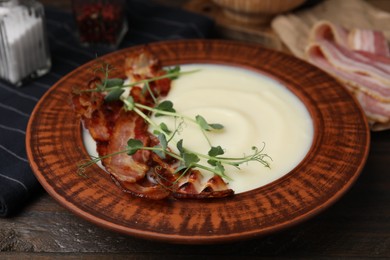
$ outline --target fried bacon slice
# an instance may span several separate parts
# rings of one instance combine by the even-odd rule
[[[98,152],[102,155],[111,154],[120,151],[124,151],[127,146],[127,142],[130,138],[139,139],[142,141],[145,146],[148,146],[150,138],[147,134],[147,126],[143,119],[133,112],[127,112],[123,109],[119,111],[119,115],[114,126],[108,142],[103,144],[101,143],[97,145]],[[102,162],[108,172],[110,172],[118,181],[136,182],[144,177],[148,169],[146,164],[149,159],[149,151],[138,151],[135,155],[130,156],[125,153],[121,153],[103,159]]]
[[[193,170],[190,174],[184,176],[183,180],[179,180],[178,189],[173,193],[173,197],[182,199],[187,198],[197,198],[195,199],[204,198],[214,198],[230,196],[234,194],[234,190],[228,189],[226,184],[221,177],[216,175],[208,180],[206,184],[202,184],[201,180],[203,175],[197,170]]]
[[[134,52],[128,56],[125,61],[124,68],[127,78],[131,79],[139,77],[146,78],[150,78],[155,76],[157,72],[161,70],[161,66],[158,59],[150,51],[146,47],[138,52]]]
[[[109,141],[112,129],[119,114],[117,113],[123,105],[119,102],[112,102],[108,103],[104,102],[104,97],[101,93],[93,92],[81,92],[78,89],[77,92],[73,94],[72,98],[73,108],[76,113],[82,120],[85,128],[87,128],[95,141],[100,142],[105,142]],[[94,88],[96,83],[101,81],[96,77],[90,81],[85,89],[90,89]]]
[[[191,169],[184,175],[180,172],[176,172],[178,165],[177,160],[169,157],[163,160],[156,154],[150,151],[140,150],[132,155],[117,152],[126,151],[128,139],[137,139],[142,141],[144,146],[156,146],[159,142],[157,138],[148,132],[148,126],[144,119],[134,112],[125,110],[121,101],[105,102],[105,93],[97,92],[87,92],[80,90],[73,92],[72,100],[74,111],[82,120],[84,127],[88,129],[92,137],[97,142],[97,151],[102,160],[103,165],[114,181],[125,192],[139,197],[158,200],[169,197],[198,199],[203,198],[218,198],[233,195],[234,191],[230,189],[220,176],[211,177],[206,183],[202,184],[202,176],[199,171]],[[140,53],[135,52],[126,59],[124,67],[126,76],[133,82],[166,74],[159,62],[149,50],[145,48]],[[154,104],[152,95],[148,92],[142,91],[142,86],[133,86],[130,92],[135,102],[150,106]],[[170,89],[171,80],[167,78],[151,82],[150,87],[155,98],[167,95]],[[84,89],[93,89],[102,79],[96,77],[87,84]],[[104,155],[113,155],[107,157]]]

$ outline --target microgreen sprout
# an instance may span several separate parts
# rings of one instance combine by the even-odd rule
[[[253,161],[259,162],[264,166],[270,168],[270,165],[267,159],[273,160],[267,154],[263,153],[265,145],[260,149],[253,147],[250,154],[239,157],[224,157],[225,151],[221,146],[213,146],[207,136],[208,132],[220,131],[225,127],[221,124],[215,123],[209,123],[202,115],[197,115],[193,118],[179,113],[175,110],[174,105],[171,101],[167,100],[160,102],[153,92],[150,87],[151,82],[166,78],[175,79],[182,75],[197,72],[193,71],[181,72],[179,66],[167,70],[165,75],[145,79],[127,84],[121,79],[115,78],[109,79],[107,71],[109,67],[103,70],[105,77],[101,83],[97,84],[96,88],[85,90],[87,92],[106,92],[105,101],[109,102],[117,100],[122,100],[125,111],[132,111],[136,113],[141,117],[154,129],[153,133],[158,137],[159,144],[153,147],[144,146],[143,141],[136,139],[129,139],[125,150],[117,152],[100,157],[95,157],[88,161],[79,165],[79,172],[83,173],[85,168],[105,158],[122,153],[126,153],[131,156],[140,150],[148,150],[153,152],[163,159],[169,156],[176,159],[179,163],[175,173],[183,175],[193,168],[197,168],[211,172],[228,180],[232,180],[225,172],[225,166],[229,165],[239,169],[240,165]],[[210,146],[208,153],[204,154],[185,148],[183,139],[176,138],[181,128],[185,121],[197,125]],[[125,97],[122,95],[125,87],[139,86],[143,84],[142,94],[149,93],[154,102],[154,106],[149,106],[135,102],[132,96]],[[170,129],[165,122],[159,124],[154,121],[152,115],[156,117],[171,117],[180,122],[174,129]],[[170,144],[177,147],[178,153],[173,152],[169,147]]]
[[[150,94],[155,103],[157,103],[157,99],[154,94],[150,87],[149,83],[159,80],[167,78],[173,80],[177,78],[182,75],[191,74],[196,72],[200,70],[186,71],[182,72],[179,66],[167,70],[166,74],[150,78],[144,79],[126,84],[124,80],[119,78],[109,78],[109,72],[114,69],[110,66],[106,64],[103,64],[102,68],[96,69],[95,68],[95,72],[102,72],[104,76],[101,83],[96,84],[96,88],[82,90],[82,92],[105,92],[109,93],[105,97],[105,101],[110,101],[117,100],[121,96],[124,90],[122,89],[139,85],[143,85],[142,93],[144,94],[147,92]]]

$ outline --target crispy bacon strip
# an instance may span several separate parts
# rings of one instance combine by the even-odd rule
[[[101,93],[91,92],[80,92],[78,89],[77,94],[75,92],[72,97],[73,108],[76,113],[81,119],[83,123],[85,128],[89,129],[89,131],[94,140],[98,142],[103,142],[108,141],[111,134],[112,128],[116,119],[118,114],[117,112],[123,105],[119,102],[104,103],[104,97]],[[95,78],[89,82],[87,89],[93,88],[95,83],[100,82],[100,78]]]
[[[157,58],[150,52],[148,48],[144,47],[146,48],[141,49],[137,52],[134,52],[126,58],[124,67],[127,78],[131,80],[137,77],[150,78],[156,75],[156,72],[161,70],[160,64]]]
[[[160,185],[156,184],[151,184],[147,182],[143,183],[138,183],[122,182],[118,181],[117,185],[121,186],[123,191],[137,197],[150,199],[155,200],[160,200],[169,197],[171,193],[171,191]]]
[[[198,171],[193,170],[190,174],[184,176],[178,180],[178,187],[177,191],[182,192],[187,190],[191,190],[197,193],[215,191],[225,190],[227,189],[227,185],[226,184],[220,176],[214,176],[207,180],[206,184],[202,182],[202,174]]]
[[[220,176],[214,176],[209,179],[204,185],[202,182],[202,176],[200,172],[195,170],[189,174],[180,179],[178,184],[178,188],[173,194],[174,197],[179,198],[187,198],[191,199],[198,198],[213,198],[229,196],[233,195],[234,191],[228,188],[227,185]]]
[[[104,145],[104,153],[100,155],[113,154],[119,151],[124,151],[127,146],[127,141],[132,138],[142,140],[145,146],[148,146],[150,140],[147,133],[147,126],[143,119],[133,112],[127,112],[121,109],[119,117],[118,117],[107,145]],[[134,155],[129,157],[126,153],[122,153],[102,159],[102,162],[106,169],[119,181],[134,183],[143,178],[148,170],[146,163],[149,159],[149,155],[148,151],[139,151]],[[99,143],[98,145],[98,151],[103,152],[103,150],[99,149]]]
[[[138,197],[153,199],[162,199],[170,196],[178,198],[212,198],[230,196],[234,193],[220,177],[214,177],[208,180],[206,184],[201,184],[202,176],[198,170],[189,170],[186,176],[180,178],[181,173],[176,173],[177,161],[171,157],[163,160],[153,152],[141,150],[130,156],[122,151],[126,150],[128,140],[132,138],[141,140],[144,146],[156,146],[159,140],[148,132],[148,125],[139,115],[132,111],[124,111],[122,102],[118,101],[108,103],[104,101],[104,94],[97,92],[84,92],[80,91],[72,96],[74,110],[81,118],[84,124],[97,144],[97,149],[99,156],[112,155],[102,159],[102,163],[117,185],[121,187],[123,191]],[[143,51],[130,56],[125,63],[125,71],[130,80],[140,80],[163,75],[167,72],[162,70],[160,64],[150,51],[144,49]],[[170,91],[171,79],[162,79],[150,83],[150,87],[155,97],[164,96]],[[143,91],[140,86],[136,86],[131,89],[130,93],[136,102],[146,105],[153,105],[152,95],[148,92]],[[95,83],[101,80],[95,77],[86,88],[90,89],[95,87]]]

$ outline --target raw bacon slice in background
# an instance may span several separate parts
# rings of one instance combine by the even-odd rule
[[[313,64],[324,70],[333,76],[346,86],[354,95],[364,110],[370,124],[372,130],[381,130],[390,129],[390,53],[388,44],[384,35],[382,32],[356,28],[350,31],[342,27],[327,21],[320,21],[313,26],[310,36],[310,42],[305,51],[306,59]]]

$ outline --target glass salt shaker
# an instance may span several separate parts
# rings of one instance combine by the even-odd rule
[[[51,66],[51,62],[44,22],[45,18],[43,5],[36,1],[32,0],[0,0],[0,78],[19,87],[25,79],[38,77],[43,75],[49,71]]]

